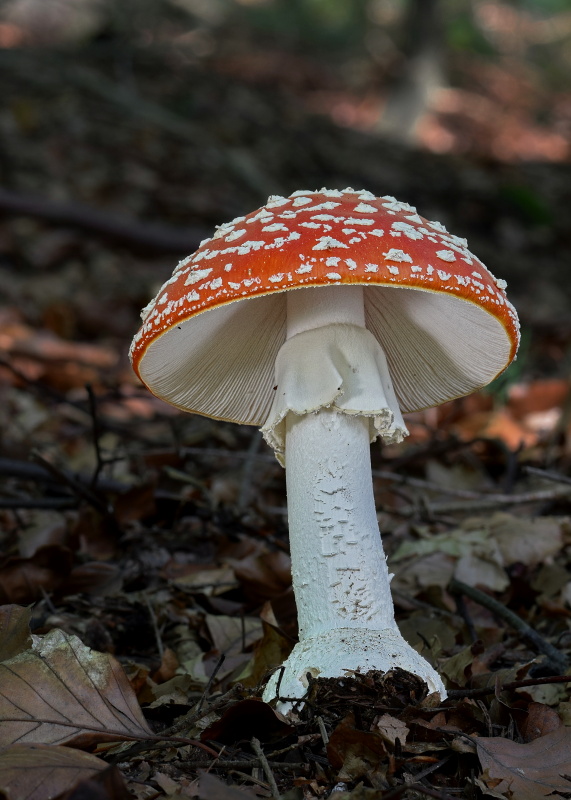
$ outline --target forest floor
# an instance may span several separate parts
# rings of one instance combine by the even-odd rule
[[[187,798],[237,800],[245,795],[289,798],[530,798],[571,796],[571,676],[571,558],[571,234],[571,166],[566,162],[499,162],[491,152],[443,155],[383,142],[373,132],[341,127],[306,101],[317,79],[305,63],[291,62],[287,80],[244,72],[227,59],[187,64],[181,56],[148,52],[137,65],[138,91],[117,83],[99,46],[77,58],[73,51],[0,51],[0,174],[0,532],[0,791],[8,798]],[[140,312],[176,264],[221,222],[262,205],[268,194],[324,186],[395,195],[469,240],[472,249],[502,279],[521,316],[523,337],[519,360],[490,390],[408,417],[408,441],[372,451],[376,499],[400,630],[443,676],[450,696],[440,703],[409,676],[398,673],[312,687],[311,702],[296,721],[283,719],[258,698],[267,670],[285,658],[296,638],[296,614],[290,582],[284,473],[256,430],[182,414],[150,396],[131,372],[127,352]]]

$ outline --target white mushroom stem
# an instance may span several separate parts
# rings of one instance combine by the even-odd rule
[[[312,413],[300,414],[289,412],[285,419],[285,458],[293,583],[298,611],[300,641],[284,665],[279,688],[280,697],[302,698],[307,686],[306,673],[323,677],[340,677],[353,671],[388,670],[397,666],[422,677],[431,689],[446,695],[441,680],[429,664],[403,640],[396,625],[390,589],[390,580],[378,526],[372,486],[370,455],[370,419],[355,412],[343,413],[331,404]],[[327,327],[343,324],[365,327],[362,287],[333,286],[314,290],[288,292],[287,340],[318,327],[327,336]],[[375,361],[376,367],[387,372],[381,378],[389,408],[384,410],[391,422],[396,415],[402,421],[384,357]],[[266,688],[264,700],[275,698],[278,678],[275,674]],[[353,373],[358,372],[358,365],[347,364],[344,368]],[[281,711],[289,711],[291,703],[280,703]],[[317,353],[317,365],[328,356]]]

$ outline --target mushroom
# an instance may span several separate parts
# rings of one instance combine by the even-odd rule
[[[130,349],[134,369],[153,394],[182,409],[220,419],[258,426],[286,469],[292,571],[299,623],[299,641],[279,674],[280,710],[287,712],[307,691],[307,675],[338,678],[353,672],[386,671],[398,667],[422,677],[431,691],[447,696],[440,676],[400,635],[394,616],[389,574],[379,532],[372,488],[369,444],[379,436],[386,442],[399,442],[408,433],[401,413],[431,407],[484,387],[514,359],[519,339],[517,314],[505,295],[506,282],[494,278],[460,238],[420,216],[414,208],[389,196],[378,198],[366,190],[295,191],[290,197],[272,196],[262,208],[223,225],[178,267],[143,313],[143,324]],[[277,696],[278,673],[273,674],[263,696],[268,702]]]

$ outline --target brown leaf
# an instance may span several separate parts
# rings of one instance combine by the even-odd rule
[[[0,607],[0,661],[4,661],[13,657],[24,651],[30,647],[32,641],[30,633],[30,629],[31,609],[16,605],[7,605]]]
[[[387,753],[380,733],[363,731],[356,729],[354,716],[350,714],[342,720],[332,733],[327,748],[327,755],[332,766],[340,772],[339,778],[343,780],[354,780],[365,775],[371,770],[378,770]]]
[[[521,732],[526,741],[530,742],[547,734],[556,731],[563,726],[563,722],[556,711],[546,704],[536,702],[532,702],[529,706],[526,718],[520,726]]]
[[[238,702],[228,708],[220,718],[202,732],[201,737],[202,741],[211,740],[223,743],[232,743],[239,740],[250,739],[254,736],[262,741],[266,741],[280,734],[284,736],[293,730],[268,704],[252,697]]]
[[[499,792],[509,792],[508,797],[520,800],[536,800],[556,792],[571,792],[571,781],[562,776],[571,774],[571,730],[562,728],[524,745],[498,737],[474,737],[480,762],[484,770],[483,778],[487,785]]]
[[[196,797],[200,800],[242,800],[249,795],[241,790],[228,785],[214,776],[207,773],[202,773],[199,778],[198,785],[194,790]]]
[[[0,747],[15,743],[71,744],[84,747],[97,742],[152,735],[141,711],[133,691],[119,663],[110,655],[90,650],[76,637],[54,629],[30,649],[0,665]]]
[[[42,597],[42,591],[49,593],[57,590],[70,572],[72,563],[72,554],[67,548],[57,545],[51,545],[40,548],[31,558],[9,557],[0,564],[0,603],[13,603],[24,604],[36,601]]]
[[[105,762],[93,755],[66,747],[58,746],[15,744],[0,752],[0,792],[9,800],[44,800],[49,797],[56,797],[72,788],[76,783],[108,768]]]

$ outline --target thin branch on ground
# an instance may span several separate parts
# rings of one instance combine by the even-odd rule
[[[503,604],[484,592],[455,579],[452,579],[448,587],[451,594],[462,594],[468,596],[477,603],[488,609],[497,616],[518,631],[522,637],[535,649],[549,658],[552,668],[557,670],[557,674],[565,673],[569,665],[567,657],[546,640],[522,619]]]

